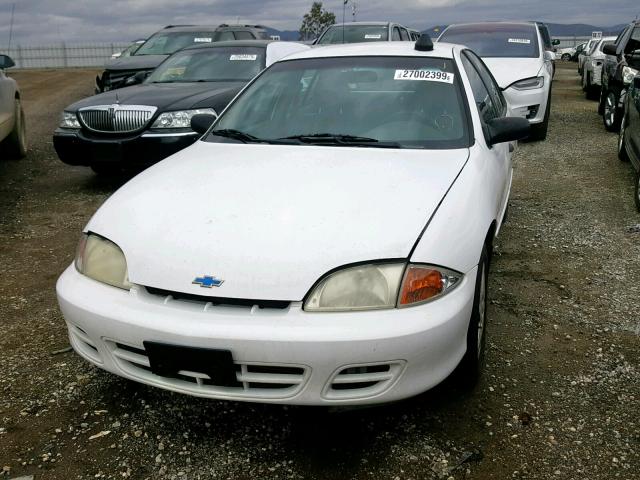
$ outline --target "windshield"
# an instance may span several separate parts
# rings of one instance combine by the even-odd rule
[[[227,142],[231,131],[238,141],[239,131],[244,137],[239,141],[272,141],[287,139],[292,143],[331,145],[353,145],[373,147],[416,148],[461,148],[469,146],[467,119],[461,94],[460,82],[452,61],[448,59],[405,57],[343,57],[295,60],[277,63],[252,83],[221,117],[208,137],[209,142]]]
[[[213,32],[174,32],[172,33],[164,32],[156,34],[151,37],[133,54],[134,56],[143,55],[168,55],[188,46],[201,43],[211,43],[213,40]]]
[[[318,43],[322,45],[329,44],[354,43],[384,41],[388,41],[388,28],[383,25],[379,26],[373,25],[359,25],[355,26],[344,26],[344,41],[343,38],[343,26],[336,26],[330,27],[320,39]]]
[[[238,81],[243,81],[247,82],[258,74],[265,67],[265,49],[258,47],[208,47],[183,50],[173,55],[155,69],[147,79],[147,83],[203,82]]]
[[[466,45],[478,55],[482,57],[513,58],[536,58],[540,56],[536,26],[520,25],[490,25],[480,24],[476,25],[466,25],[454,26],[447,28],[438,41]]]

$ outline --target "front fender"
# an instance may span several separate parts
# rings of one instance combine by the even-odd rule
[[[496,178],[492,172],[492,167],[489,163],[495,159],[484,156],[472,156],[429,223],[424,233],[417,244],[411,257],[412,262],[438,265],[464,273],[470,272],[478,263],[487,234],[496,220],[495,233],[499,230],[503,206],[498,194],[502,187],[496,184]]]

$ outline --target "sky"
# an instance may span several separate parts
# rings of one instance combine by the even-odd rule
[[[242,23],[256,23],[282,30],[298,30],[303,16],[310,8],[312,0],[0,0],[0,45],[8,44],[12,4],[16,4],[12,44],[39,45],[57,42],[92,42],[127,41],[147,36],[167,24],[206,24],[235,23],[237,18]],[[636,0],[616,0],[610,3],[598,0],[431,0],[357,0],[357,20],[378,20],[393,21],[422,30],[437,25],[468,21],[493,20],[539,20],[554,23],[585,23],[603,27],[627,23],[640,14],[640,2]],[[322,3],[329,10],[335,13],[338,21],[342,19],[342,0],[328,0]],[[350,1],[347,11],[348,21],[350,12]]]

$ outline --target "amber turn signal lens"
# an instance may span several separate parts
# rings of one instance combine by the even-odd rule
[[[427,300],[442,293],[445,287],[443,275],[440,271],[428,268],[413,266],[409,266],[403,284],[400,299],[400,305],[407,305]]]

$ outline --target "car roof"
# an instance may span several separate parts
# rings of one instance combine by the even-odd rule
[[[322,46],[296,53],[291,55],[286,58],[288,60],[314,58],[340,57],[359,56],[405,56],[418,57],[453,58],[453,50],[467,48],[460,45],[445,43],[434,43],[434,47],[432,51],[419,51],[415,49],[415,42],[405,41],[397,42],[378,42],[341,44]]]
[[[155,33],[170,31],[186,32],[215,31],[219,27],[212,25],[169,25]]]
[[[204,43],[196,45],[192,45],[184,48],[180,51],[186,50],[199,49],[213,48],[226,47],[266,47],[268,44],[276,42],[275,40],[232,40],[226,41]]]
[[[334,24],[330,26],[332,27],[341,27],[344,25],[345,27],[350,26],[387,26],[395,22],[368,21],[366,22],[345,22],[344,24],[340,23],[341,24]]]
[[[495,22],[479,22],[459,23],[448,25],[447,29],[451,27],[462,27],[460,26],[469,27],[478,27],[485,26],[489,27],[508,26],[527,26],[531,28],[537,28],[537,24],[530,22],[502,21],[497,21]]]

